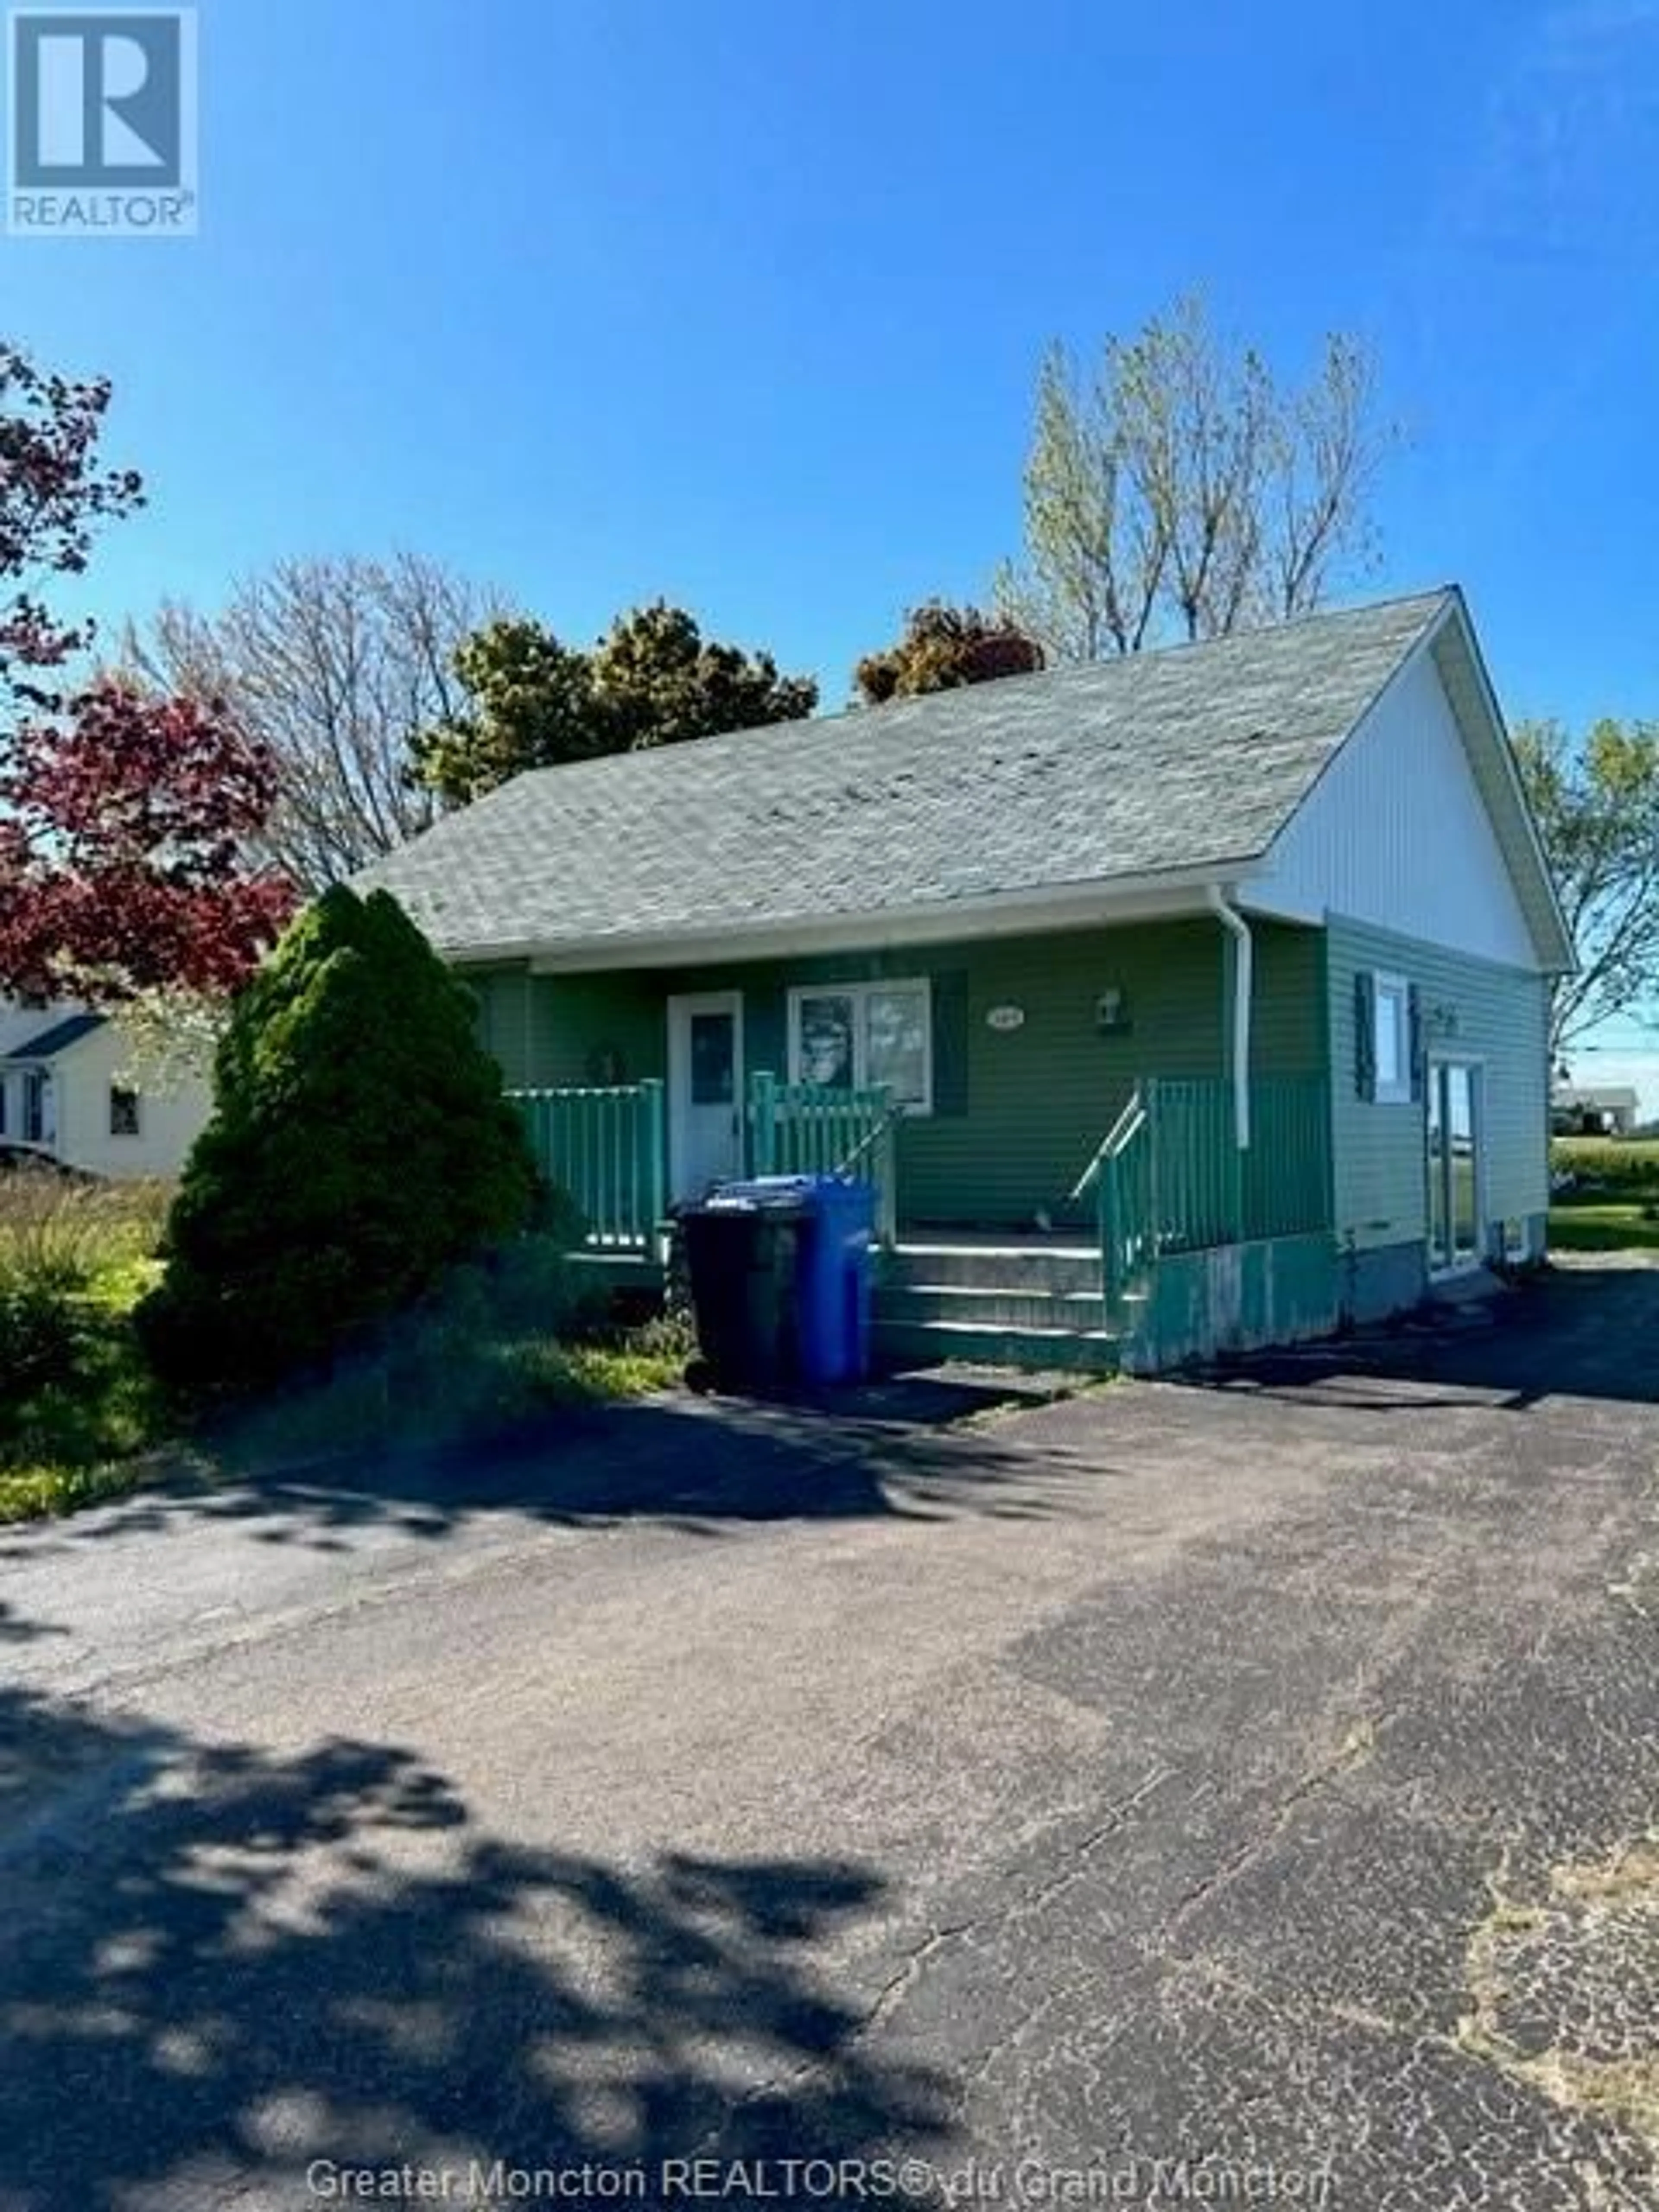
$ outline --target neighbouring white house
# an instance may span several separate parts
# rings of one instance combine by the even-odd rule
[[[210,1109],[210,1086],[204,1078],[182,1074],[162,1087],[144,1087],[131,1071],[132,1052],[118,1021],[80,1005],[61,1003],[40,1009],[0,1000],[0,1150],[33,1149],[70,1167],[115,1179],[175,1176]]]
[[[1551,1095],[1553,1126],[1556,1133],[1628,1137],[1634,1130],[1639,1114],[1639,1097],[1634,1087],[1619,1086],[1588,1087],[1558,1083]]]

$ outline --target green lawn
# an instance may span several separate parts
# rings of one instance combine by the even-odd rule
[[[1547,1217],[1551,1248],[1565,1251],[1609,1251],[1625,1249],[1659,1249],[1659,1219],[1644,1218],[1644,1207],[1654,1201],[1616,1201],[1598,1195],[1591,1200],[1558,1200]]]
[[[1554,1139],[1551,1147],[1551,1170],[1574,1176],[1574,1188],[1556,1194],[1549,1216],[1550,1243],[1562,1251],[1659,1250],[1659,1141],[1602,1138]]]

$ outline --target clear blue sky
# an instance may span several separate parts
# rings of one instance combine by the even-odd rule
[[[1416,443],[1384,487],[1382,589],[1463,582],[1510,713],[1656,712],[1655,369],[1659,341],[1659,1],[1370,0],[1370,4],[981,5],[979,0],[205,0],[200,12],[202,235],[191,242],[0,240],[5,327],[53,363],[116,379],[110,450],[145,471],[153,505],[105,542],[91,594],[106,617],[142,612],[165,592],[212,602],[231,575],[291,551],[418,546],[496,583],[574,637],[596,633],[618,606],[662,592],[844,696],[848,665],[921,596],[979,594],[1014,544],[1033,374],[1045,342],[1131,326],[1191,283],[1291,372],[1333,325],[1365,332]]]

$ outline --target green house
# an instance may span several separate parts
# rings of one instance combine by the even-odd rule
[[[1542,1255],[1547,1194],[1547,993],[1571,951],[1465,605],[1453,588],[1217,641],[523,775],[420,837],[374,870],[477,988],[483,1032],[520,1101],[544,1164],[583,1206],[594,1259],[645,1270],[659,1264],[666,1209],[732,1174],[846,1167],[877,1182],[884,1242],[878,1339],[890,1355],[1155,1369],[1192,1354],[1318,1334],[1414,1304],[1468,1270]]]

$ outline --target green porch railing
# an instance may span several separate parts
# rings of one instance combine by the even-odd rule
[[[873,1181],[877,1192],[877,1235],[891,1243],[896,1230],[896,1130],[899,1116],[885,1085],[862,1090],[780,1083],[771,1073],[757,1070],[750,1079],[748,1115],[750,1170],[754,1175],[851,1173]]]
[[[1111,1129],[1072,1196],[1081,1198],[1093,1182],[1096,1190],[1103,1267],[1103,1289],[1110,1305],[1146,1273],[1156,1257],[1153,1154],[1151,1124],[1143,1095],[1138,1087]]]
[[[1247,1239],[1314,1232],[1333,1225],[1330,1096],[1324,1078],[1262,1079],[1251,1085],[1251,1144],[1243,1156],[1242,1185],[1243,1233]]]
[[[650,1078],[631,1085],[514,1090],[507,1094],[522,1115],[537,1165],[544,1176],[568,1194],[586,1220],[589,1249],[648,1255],[654,1251],[666,1208],[664,1084]]]
[[[1249,1085],[1250,1144],[1242,1151],[1236,1143],[1234,1088],[1224,1079],[1144,1079],[1137,1086],[1073,1194],[1079,1199],[1093,1185],[1099,1218],[1104,1286],[1109,1297],[1118,1298],[1164,1255],[1318,1231],[1332,1221],[1328,1101],[1322,1077],[1256,1079]]]

